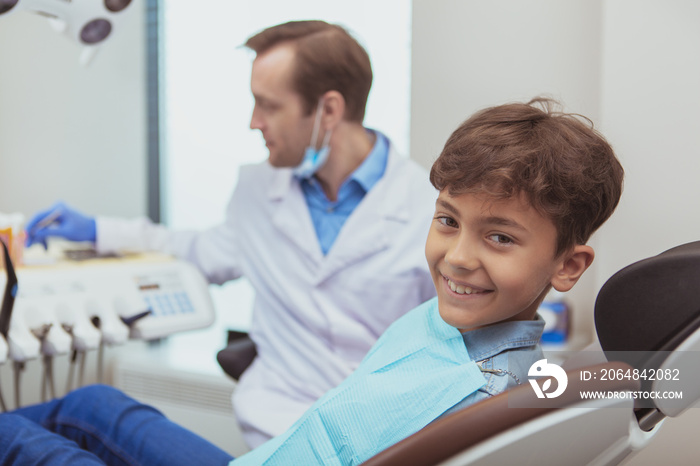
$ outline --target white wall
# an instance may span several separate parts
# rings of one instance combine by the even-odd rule
[[[613,143],[626,171],[625,192],[620,207],[601,235],[600,275],[605,278],[618,269],[638,259],[656,254],[676,245],[700,239],[700,111],[700,2],[692,0],[648,1],[605,1],[604,18],[604,42],[601,108],[603,131]]]
[[[502,103],[529,99],[538,94],[545,94],[564,100],[568,108],[597,119],[599,113],[601,20],[600,15],[601,0],[530,0],[526,2],[516,0],[487,2],[476,0],[414,0],[413,24],[412,101],[411,139],[412,155],[428,166],[437,156],[450,133],[477,109]]]
[[[145,214],[147,210],[146,191],[146,159],[145,2],[134,2],[112,34],[88,67],[82,67],[78,62],[81,49],[77,43],[53,30],[44,17],[24,11],[13,12],[0,18],[0,94],[0,212],[21,212],[28,216],[60,198],[87,212],[129,216]]]

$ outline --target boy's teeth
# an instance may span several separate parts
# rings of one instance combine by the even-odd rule
[[[456,285],[455,283],[450,280],[448,280],[448,285],[450,286],[451,290],[459,294],[471,294],[475,292],[472,288],[465,286],[460,285]]]

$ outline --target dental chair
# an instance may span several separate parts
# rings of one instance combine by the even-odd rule
[[[606,465],[618,464],[638,452],[651,441],[667,418],[680,416],[700,399],[700,385],[696,376],[700,373],[700,258],[700,241],[682,245],[624,268],[611,277],[600,290],[595,305],[595,325],[601,351],[581,352],[562,365],[567,369],[568,385],[563,394],[555,398],[537,398],[533,387],[527,383],[438,420],[367,461],[366,466],[420,465],[537,464],[583,464]],[[641,391],[652,392],[681,392],[683,399],[634,399],[631,395]],[[602,399],[584,399],[581,391],[615,393],[619,395]],[[658,373],[677,375],[678,380],[647,376]],[[552,382],[550,377],[536,380],[543,390]],[[601,379],[604,374],[633,374],[629,377]],[[240,370],[242,361],[239,357],[235,370]],[[634,377],[635,372],[647,378]],[[582,374],[598,374],[591,378]]]

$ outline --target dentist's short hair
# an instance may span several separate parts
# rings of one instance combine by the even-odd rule
[[[337,90],[344,98],[346,111],[344,118],[349,121],[362,122],[364,118],[366,105],[372,82],[372,72],[370,60],[366,51],[343,27],[316,20],[289,22],[270,27],[252,36],[246,41],[245,45],[260,55],[280,44],[289,43],[295,47],[296,51],[295,67],[292,86],[301,96],[304,102],[306,114],[310,114],[316,107],[319,99],[326,91]]]
[[[524,194],[532,206],[542,215],[552,220],[557,230],[556,257],[578,244],[585,244],[593,233],[608,219],[615,209],[621,196],[624,172],[611,147],[602,135],[595,130],[591,121],[579,115],[556,111],[557,102],[544,98],[536,98],[529,102],[502,105],[480,111],[464,122],[453,132],[431,170],[430,180],[438,190],[446,190],[451,196],[467,193],[484,195],[496,199],[505,199]]]

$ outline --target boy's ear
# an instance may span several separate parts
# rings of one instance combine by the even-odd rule
[[[587,245],[576,245],[573,249],[564,255],[561,261],[558,269],[552,279],[551,283],[554,289],[561,292],[565,292],[570,290],[574,286],[585,271],[593,262],[595,254],[593,249]]]

